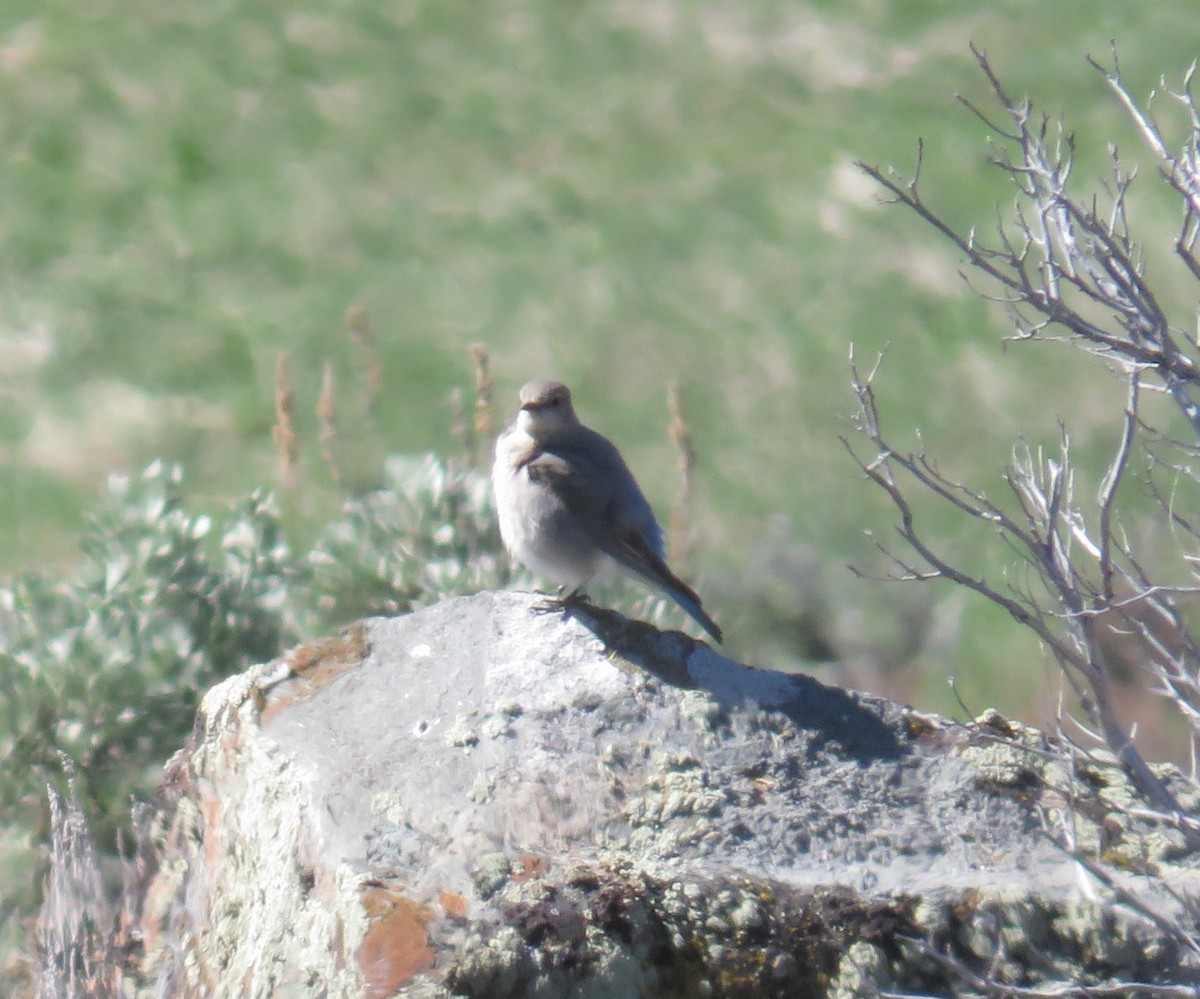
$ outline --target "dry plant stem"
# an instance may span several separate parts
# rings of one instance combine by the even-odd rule
[[[1170,152],[1153,117],[1139,106],[1129,93],[1121,78],[1115,49],[1112,56],[1112,70],[1108,69],[1089,57],[1089,62],[1105,79],[1136,125],[1147,145],[1159,157],[1161,173],[1185,203],[1185,215],[1175,249],[1195,277],[1200,278],[1200,263],[1195,254],[1197,239],[1200,234],[1200,151],[1194,143],[1187,143],[1177,157]],[[1175,93],[1167,92],[1185,109],[1193,136],[1200,133],[1200,116],[1190,88],[1198,65],[1194,61],[1184,76],[1182,91]]]
[[[983,275],[989,296],[1006,306],[1017,339],[1062,338],[1124,373],[1127,387],[1121,432],[1089,520],[1072,498],[1074,472],[1065,428],[1057,457],[1018,447],[1006,478],[1015,506],[1011,516],[968,488],[943,476],[925,454],[894,452],[881,434],[870,379],[854,374],[862,431],[876,448],[876,456],[858,463],[887,494],[900,514],[899,534],[916,555],[915,566],[888,552],[902,579],[946,578],[980,594],[1032,630],[1053,654],[1100,737],[1117,756],[1153,810],[1173,818],[1195,844],[1196,824],[1186,819],[1172,794],[1147,766],[1113,711],[1110,654],[1115,635],[1138,645],[1136,654],[1188,726],[1194,749],[1200,744],[1200,645],[1178,600],[1195,595],[1200,571],[1200,528],[1178,509],[1175,495],[1180,481],[1200,482],[1193,468],[1200,432],[1200,340],[1173,328],[1144,275],[1142,251],[1132,238],[1127,197],[1137,170],[1126,170],[1112,147],[1110,175],[1100,194],[1074,194],[1074,137],[1006,91],[983,52],[972,49],[1000,111],[992,116],[964,100],[963,104],[992,130],[991,163],[1010,177],[1017,196],[1012,218],[997,217],[992,240],[954,227],[925,200],[920,186],[924,149],[919,145],[916,170],[911,179],[860,163],[893,200],[916,213],[964,255],[972,278]],[[1162,175],[1182,201],[1184,220],[1174,250],[1193,276],[1200,278],[1200,116],[1190,89],[1196,66],[1189,68],[1180,93],[1167,92],[1183,112],[1188,133],[1179,154],[1172,154],[1155,118],[1137,104],[1123,84],[1115,52],[1109,70],[1093,60],[1160,164]],[[995,530],[1028,571],[1029,584],[996,587],[941,558],[918,533],[898,475]],[[1155,582],[1135,552],[1118,516],[1118,492],[1131,478],[1129,463],[1140,446],[1153,461],[1145,486],[1179,541],[1179,557],[1191,585]],[[1193,442],[1173,441],[1139,416],[1144,390],[1165,392],[1187,422]],[[1162,491],[1155,481],[1154,470],[1172,475],[1175,485]],[[1177,461],[1163,461],[1161,450],[1183,456]]]
[[[956,246],[973,269],[997,283],[1000,293],[988,295],[1007,305],[1018,338],[1037,338],[1053,325],[1075,338],[1079,345],[1112,361],[1154,373],[1200,438],[1200,368],[1181,346],[1153,292],[1144,281],[1141,253],[1129,235],[1126,195],[1136,173],[1124,171],[1114,151],[1107,212],[1095,197],[1080,202],[1069,190],[1074,154],[1073,139],[1034,114],[1029,101],[1018,102],[1008,95],[982,52],[972,49],[1007,120],[999,122],[963,101],[1007,146],[994,147],[991,162],[1011,177],[1019,195],[1015,222],[998,221],[994,246],[981,241],[973,229],[961,234],[924,201],[919,185],[924,148],[919,145],[916,171],[909,181],[865,163],[857,164],[899,203],[908,207]],[[1105,76],[1130,111],[1153,149],[1164,159],[1167,179],[1185,200],[1187,217],[1176,250],[1198,277],[1200,272],[1193,250],[1200,227],[1200,176],[1193,142],[1184,156],[1171,158],[1153,122],[1137,110],[1115,70]],[[1177,96],[1190,113],[1195,138],[1200,122],[1189,92]]]
[[[1135,982],[1110,982],[1102,985],[1066,983],[1042,986],[1022,986],[1000,982],[972,971],[961,961],[952,955],[937,948],[927,941],[914,938],[904,938],[907,943],[975,993],[993,999],[1088,999],[1125,999],[1132,995],[1149,999],[1185,999],[1196,996],[1194,986]],[[925,994],[881,990],[878,994],[883,999],[933,999]]]
[[[336,419],[336,393],[331,360],[326,359],[323,366],[321,387],[317,404],[317,413],[319,429],[319,442],[323,459],[329,469],[334,486],[340,488],[343,480],[335,452],[335,445],[337,440]]]
[[[477,461],[474,435],[466,417],[462,389],[455,387],[450,390],[449,399],[451,414],[449,431],[451,436],[458,444],[462,450],[463,459],[470,466],[475,466]]]
[[[361,373],[360,378],[362,387],[360,409],[365,416],[375,416],[383,384],[383,370],[376,340],[367,310],[364,306],[355,304],[349,307],[343,317],[351,342],[357,347],[361,357],[360,363]]]
[[[493,402],[494,384],[490,371],[490,354],[485,344],[474,343],[467,347],[474,366],[474,380],[475,400],[472,424],[473,438],[475,442],[491,442],[495,433],[494,406]],[[474,463],[488,460],[487,448],[484,448],[482,458],[475,458]]]
[[[40,971],[36,994],[39,999],[58,999],[66,995],[103,999],[114,999],[121,994],[119,964],[111,958],[108,936],[114,915],[105,894],[95,851],[83,816],[77,805],[73,773],[69,778],[69,790],[65,799],[48,787],[50,814],[50,868],[45,887],[45,901],[38,925],[38,960]]]
[[[288,355],[281,351],[277,357],[275,377],[275,410],[276,422],[271,433],[279,456],[280,480],[282,488],[289,490],[295,486],[298,474],[298,445],[294,419],[295,402],[293,385],[288,368]]]
[[[1128,882],[1113,877],[1111,870],[1083,852],[1079,847],[1075,832],[1077,819],[1074,804],[1077,799],[1072,789],[1062,788],[1069,807],[1055,813],[1044,807],[1040,808],[1043,830],[1086,874],[1107,890],[1109,903],[1120,906],[1155,928],[1166,939],[1170,939],[1183,950],[1191,953],[1194,960],[1200,957],[1200,941],[1195,937],[1194,927],[1198,913],[1195,901],[1164,879],[1155,884],[1156,893],[1138,894]],[[1128,809],[1126,815],[1162,821],[1178,826],[1176,822],[1167,821],[1167,817],[1140,809]],[[1167,897],[1175,902],[1181,915],[1192,923],[1191,929],[1177,916],[1163,910],[1162,906]],[[1189,819],[1188,823],[1195,829],[1196,823]]]
[[[1166,937],[1172,940],[1183,949],[1191,952],[1195,958],[1200,958],[1200,941],[1196,937],[1194,928],[1185,927],[1179,920],[1158,910],[1116,881],[1108,870],[1078,850],[1072,850],[1070,854],[1073,860],[1093,878],[1105,887],[1117,903],[1124,906],[1152,925]],[[1183,905],[1188,901],[1164,884],[1175,901]]]
[[[684,415],[680,382],[672,378],[667,384],[667,400],[669,416],[668,435],[676,451],[680,485],[678,493],[670,515],[670,564],[683,568],[689,565],[692,555],[689,531],[693,476],[696,460],[694,437]]]
[[[1138,423],[1138,406],[1140,398],[1140,372],[1135,369],[1130,375],[1122,435],[1114,457],[1101,484],[1100,495],[1099,539],[1100,545],[1099,563],[1104,597],[1110,604],[1117,599],[1114,583],[1117,573],[1113,559],[1113,518],[1117,489],[1128,469],[1129,459]]]
[[[862,377],[852,359],[853,387],[859,402],[858,429],[874,447],[874,456],[863,460],[845,438],[843,442],[865,475],[886,493],[899,515],[898,534],[919,559],[919,565],[909,563],[880,543],[879,548],[897,570],[896,580],[946,579],[975,592],[1008,612],[1013,619],[1033,631],[1054,656],[1071,687],[1140,792],[1156,808],[1170,814],[1183,815],[1182,807],[1145,761],[1117,717],[1112,701],[1109,673],[1096,631],[1095,607],[1088,600],[1090,586],[1074,560],[1074,545],[1099,554],[1100,549],[1085,533],[1071,502],[1069,445],[1064,435],[1062,460],[1017,458],[1006,479],[1023,514],[1017,521],[982,495],[943,476],[924,453],[904,453],[892,448],[881,428],[871,377]],[[1012,594],[996,588],[985,579],[966,572],[936,551],[918,531],[912,507],[896,474],[897,470],[965,515],[995,528],[1039,579],[1058,606],[1054,611],[1044,608],[1033,594]],[[1126,434],[1111,465],[1104,495],[1111,506],[1129,451]],[[1200,833],[1190,827],[1185,834],[1200,846]]]

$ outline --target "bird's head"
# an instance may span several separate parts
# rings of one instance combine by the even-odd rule
[[[528,382],[519,392],[520,408],[517,421],[522,430],[538,440],[549,439],[578,423],[572,404],[570,391],[566,385],[558,382],[539,379]]]

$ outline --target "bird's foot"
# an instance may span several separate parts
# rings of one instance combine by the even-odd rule
[[[569,618],[573,609],[588,604],[588,595],[580,588],[564,593],[564,588],[560,588],[557,595],[548,597],[533,606],[532,611],[539,614],[550,613],[561,613],[564,619]]]

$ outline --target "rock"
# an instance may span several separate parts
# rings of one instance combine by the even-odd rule
[[[1042,737],[997,734],[999,722],[960,727],[878,698],[733,663],[701,643],[589,607],[564,618],[534,611],[530,594],[484,593],[394,619],[375,619],[223,683],[205,696],[191,743],[174,758],[142,835],[148,871],[138,894],[143,953],[127,976],[127,994],[209,997],[669,997],[873,995],[881,989],[957,990],[962,981],[939,953],[986,974],[1000,945],[1010,981],[1077,973],[1080,980],[1165,979],[1182,967],[1178,948],[1138,920],[1080,892],[1078,868],[1040,832],[1046,756],[1030,750],[1028,772],[986,750]]]

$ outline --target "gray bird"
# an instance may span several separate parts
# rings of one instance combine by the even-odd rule
[[[501,536],[511,556],[534,572],[558,585],[567,602],[582,598],[584,586],[606,565],[615,564],[668,595],[719,643],[723,632],[705,611],[697,594],[670,571],[664,560],[663,531],[616,446],[578,421],[566,384],[536,379],[520,389],[520,409],[514,423],[497,438],[493,480]]]

